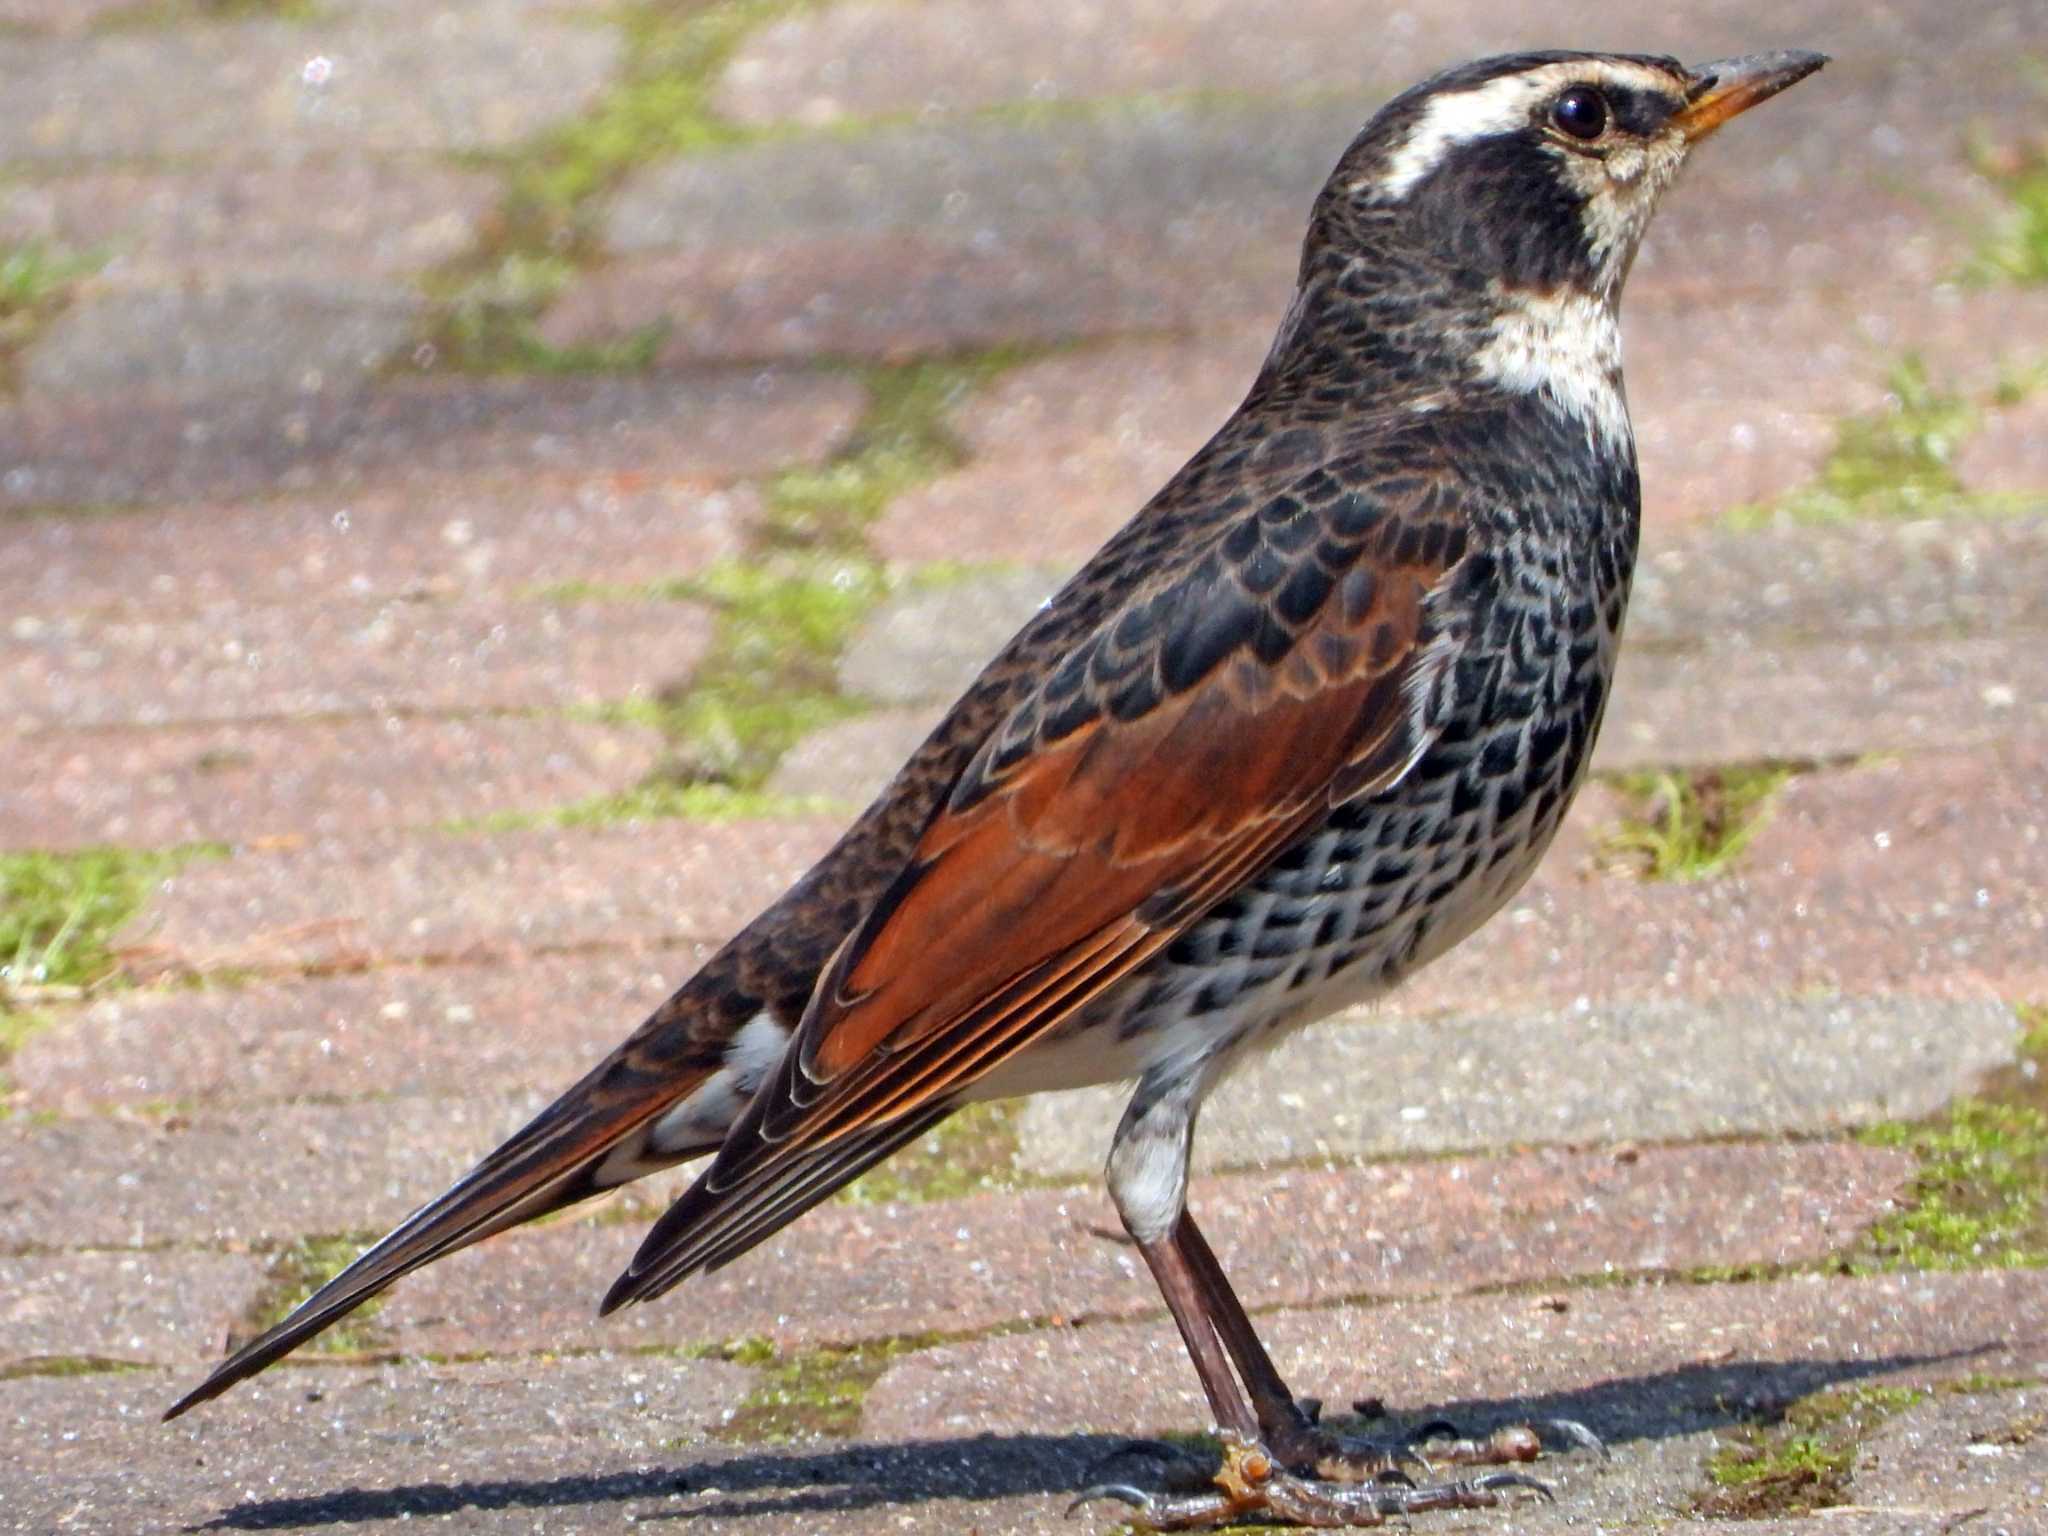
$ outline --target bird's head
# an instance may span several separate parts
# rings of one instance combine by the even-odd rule
[[[1817,53],[1780,51],[1689,68],[1660,56],[1552,52],[1484,59],[1441,73],[1390,102],[1353,141],[1320,195],[1304,252],[1300,289],[1270,353],[1260,387],[1308,391],[1330,411],[1361,399],[1411,399],[1423,409],[1458,381],[1540,397],[1587,430],[1598,449],[1630,459],[1633,447],[1620,380],[1619,292],[1656,205],[1692,149],[1727,120],[1805,77],[1827,61]]]
[[[1466,279],[1531,290],[1569,289],[1613,301],[1661,195],[1695,146],[1727,120],[1805,77],[1826,62],[1821,54],[1787,51],[1687,67],[1667,57],[1586,53],[1531,53],[1474,62],[1436,76],[1392,101],[1352,144],[1329,191],[1395,225],[1412,249]]]

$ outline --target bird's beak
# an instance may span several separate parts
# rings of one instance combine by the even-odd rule
[[[1673,118],[1689,142],[1698,142],[1731,118],[1810,75],[1829,61],[1826,55],[1810,51],[1785,50],[1711,62],[1692,69],[1687,104]]]

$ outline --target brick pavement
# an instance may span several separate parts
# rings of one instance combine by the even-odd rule
[[[1229,412],[1268,340],[1314,186],[1374,102],[1443,60],[1529,41],[1664,47],[1695,56],[1785,44],[1829,48],[1836,66],[1703,159],[1660,222],[1634,276],[1626,332],[1646,491],[1646,550],[1603,769],[1802,763],[1744,854],[1711,880],[1647,885],[1597,852],[1628,802],[1595,785],[1544,870],[1494,927],[1386,1006],[1301,1038],[1218,1097],[1195,1195],[1285,1368],[1337,1406],[1372,1391],[1401,1419],[1574,1413],[1614,1441],[1615,1460],[1552,1459],[1561,1503],[1416,1529],[1675,1528],[1711,1489],[1709,1463],[1817,1393],[1947,1384],[1854,1431],[1837,1511],[1751,1522],[1758,1536],[2048,1530],[2038,1427],[2048,1308],[2039,1270],[1843,1273],[1913,1185],[1917,1156],[1853,1131],[2038,1080],[2018,1009],[2048,1001],[2048,477],[2038,376],[2048,288],[1958,280],[2002,203],[1972,144],[2010,156],[2043,139],[2036,4],[1736,5],[1617,24],[1612,7],[1428,1],[1362,27],[1352,4],[874,1],[621,16],[587,0],[257,5],[0,0],[0,253],[50,261],[50,285],[0,328],[0,852],[226,845],[146,890],[100,986],[0,1000],[0,1531],[130,1533],[183,1528],[602,1532],[672,1518],[715,1532],[1041,1531],[1123,1435],[1201,1427],[1193,1380],[1093,1177],[1115,1096],[1034,1102],[991,1131],[918,1149],[947,1179],[826,1207],[729,1272],[602,1324],[591,1309],[645,1223],[632,1201],[494,1241],[409,1280],[350,1342],[162,1428],[154,1415],[226,1337],[273,1305],[299,1244],[339,1248],[410,1210],[591,1061],[823,847],[985,656]],[[741,658],[710,592],[773,584],[809,525],[861,546],[897,583],[836,653],[791,664],[854,711],[790,750],[768,785],[839,809],[557,825],[689,755],[658,706]],[[1918,518],[1758,516],[1874,433],[1950,464],[1962,498]],[[916,430],[946,444],[881,506],[828,490],[873,482],[889,365],[1002,348]],[[487,373],[442,356],[455,300],[536,274]],[[1963,437],[1927,450],[1894,373],[1910,351]]]

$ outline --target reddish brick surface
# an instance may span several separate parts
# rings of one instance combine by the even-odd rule
[[[624,472],[575,478],[405,488],[386,484],[280,501],[193,505],[104,517],[38,517],[19,521],[0,544],[0,592],[6,593],[12,625],[70,615],[205,613],[227,607],[316,602],[339,595],[386,598],[515,592],[569,582],[634,584],[694,575],[712,562],[738,555],[759,511],[759,496],[750,489]]]
[[[242,1319],[265,1287],[266,1263],[249,1255],[161,1251],[28,1253],[0,1257],[0,1380],[38,1360],[84,1359],[163,1364],[189,1364],[214,1357],[230,1328]]]
[[[1957,474],[1971,490],[2022,497],[2034,502],[2048,496],[2048,393],[2039,393],[2015,407],[1992,414],[1983,430],[1963,445],[1956,459]]]
[[[1523,1414],[1573,1416],[1616,1441],[1633,1438],[1642,1423],[1711,1422],[1742,1397],[1778,1404],[1830,1384],[2037,1372],[2048,1316],[2048,1281],[2034,1271],[1954,1275],[1810,1276],[1750,1285],[1669,1285],[1569,1291],[1560,1310],[1524,1293],[1279,1314],[1261,1321],[1276,1364],[1297,1391],[1338,1406],[1370,1392],[1395,1411],[1485,1426]],[[1179,1340],[1169,1323],[1035,1332],[923,1352],[892,1367],[867,1397],[862,1432],[887,1439],[941,1424],[953,1434],[1190,1428],[1209,1422]]]
[[[859,412],[862,392],[852,379],[751,367],[677,376],[399,379],[365,390],[296,396],[225,395],[199,400],[120,399],[109,402],[21,400],[0,407],[0,507],[151,505],[395,484],[437,493],[452,479],[577,482],[604,475],[723,478],[817,459],[839,442]]]
[[[29,1108],[78,1115],[113,1106],[172,1103],[210,1111],[299,1099],[326,1101],[547,1090],[570,1084],[611,1048],[700,964],[709,951],[687,946],[628,953],[598,952],[551,958],[507,958],[491,964],[384,968],[361,974],[207,989],[118,991],[57,1017],[17,1049],[5,1070]]]
[[[0,795],[0,847],[159,846],[205,841],[247,844],[324,838],[552,807],[630,788],[659,760],[660,740],[654,731],[561,720],[477,717],[455,720],[393,715],[384,719],[320,720],[31,734],[11,740],[7,752],[18,776]]]
[[[1714,1146],[1647,1150],[1635,1161],[1564,1152],[1324,1171],[1303,1170],[1198,1180],[1190,1199],[1249,1306],[1307,1306],[1362,1296],[1416,1296],[1620,1270],[1787,1261],[1818,1257],[1846,1243],[1882,1209],[1911,1164],[1901,1155],[1858,1148]],[[1152,1314],[1160,1306],[1150,1279],[1094,1180],[1081,1190],[1023,1192],[917,1205],[834,1205],[820,1209],[728,1270],[697,1278],[665,1301],[599,1320],[593,1306],[639,1245],[644,1225],[556,1226],[479,1247],[406,1281],[378,1318],[405,1350],[438,1353],[701,1344],[762,1334],[792,1347],[1007,1326],[1050,1317],[1071,1320]]]
[[[635,696],[650,697],[687,678],[710,644],[712,617],[693,603],[522,601],[464,597],[415,601],[336,598],[293,606],[232,607],[191,616],[19,619],[0,640],[0,728],[136,725],[346,713],[587,707]]]
[[[595,948],[650,949],[692,940],[720,940],[774,898],[830,844],[837,828],[823,821],[712,824],[665,820],[617,827],[535,830],[486,836],[431,834],[352,839],[192,865],[162,886],[118,939],[140,966],[277,970],[395,963],[418,959],[501,958],[551,950]]]
[[[134,1248],[168,1244],[278,1247],[309,1234],[363,1234],[385,1230],[450,1181],[543,1105],[540,1096],[395,1100],[377,1104],[262,1106],[147,1119],[107,1116],[42,1123],[19,1119],[0,1123],[0,1249]],[[123,1335],[117,1317],[99,1320],[109,1347],[83,1349],[86,1354],[108,1353]]]

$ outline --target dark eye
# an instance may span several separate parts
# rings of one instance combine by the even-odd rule
[[[1564,132],[1576,138],[1589,141],[1599,137],[1606,129],[1609,119],[1608,104],[1600,92],[1589,87],[1574,87],[1558,98],[1552,110],[1552,121]]]

